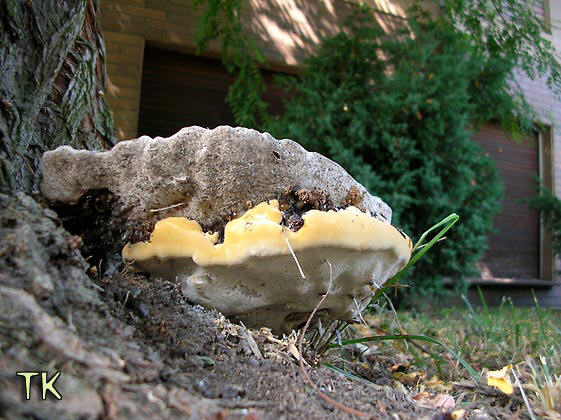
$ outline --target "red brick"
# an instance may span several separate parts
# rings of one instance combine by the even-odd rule
[[[124,13],[136,16],[139,16],[147,18],[161,20],[165,20],[166,16],[165,11],[153,9],[143,8],[145,7],[127,6],[123,6],[122,10]]]
[[[127,34],[114,31],[107,30],[103,32],[104,37],[114,42],[117,42],[125,44],[137,45],[144,45],[144,40],[141,36]]]

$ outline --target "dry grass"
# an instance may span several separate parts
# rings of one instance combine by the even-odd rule
[[[428,313],[418,312],[400,312],[398,321],[395,314],[385,308],[379,308],[364,317],[367,325],[356,325],[346,329],[343,334],[345,339],[375,335],[394,334],[425,335],[434,338],[450,348],[482,375],[482,379],[477,385],[455,357],[442,347],[421,341],[406,344],[405,340],[391,340],[344,347],[329,353],[329,359],[336,366],[372,382],[407,389],[413,396],[428,392],[449,394],[454,398],[456,407],[470,409],[478,407],[501,407],[510,412],[529,417],[530,410],[542,418],[561,420],[561,313],[536,306],[532,308],[515,307],[507,300],[498,308],[479,307],[475,308],[468,302],[462,307],[438,309]],[[497,370],[511,363],[529,400],[527,405],[519,389],[511,395],[506,395],[485,385],[485,372]]]

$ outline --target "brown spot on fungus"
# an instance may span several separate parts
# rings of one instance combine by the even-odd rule
[[[362,211],[365,211],[364,204],[363,206],[364,194],[354,185],[350,187],[350,188],[344,200],[344,205],[349,206],[353,206],[358,208]]]

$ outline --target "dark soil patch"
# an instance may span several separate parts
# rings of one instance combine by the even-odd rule
[[[111,308],[113,316],[135,327],[135,337],[147,353],[151,351],[159,355],[164,367],[159,373],[158,383],[181,386],[191,392],[217,401],[220,406],[231,407],[237,406],[258,409],[263,418],[311,419],[332,418],[346,418],[346,414],[324,403],[304,380],[295,360],[287,353],[271,358],[260,359],[249,353],[236,336],[226,337],[217,326],[219,313],[186,303],[178,284],[137,275],[126,275],[102,284],[105,291],[105,300]],[[397,392],[391,395],[365,384],[353,382],[329,370],[320,367],[312,369],[311,376],[323,391],[346,404],[367,412],[379,413],[381,418],[393,418],[389,415],[395,413],[402,418],[418,418],[429,415],[429,410],[419,408],[410,402],[405,394]]]

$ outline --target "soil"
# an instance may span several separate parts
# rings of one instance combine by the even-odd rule
[[[0,390],[0,419],[343,419],[351,416],[323,401],[303,377],[288,339],[275,338],[266,330],[252,332],[230,323],[218,313],[186,302],[178,284],[122,271],[118,258],[100,265],[101,269],[90,266],[79,252],[81,241],[63,229],[61,221],[52,210],[42,207],[29,197],[22,194],[15,196],[0,195]],[[313,381],[325,393],[339,402],[370,414],[373,419],[442,419],[451,417],[437,409],[423,408],[413,401],[410,392],[391,387],[391,374],[388,369],[371,370],[369,378],[374,384],[352,381],[320,365],[307,367]],[[57,400],[49,394],[45,402],[41,400],[38,386],[31,387],[31,399],[25,400],[24,379],[15,373],[22,371],[46,371],[50,377],[60,370],[56,385],[63,399]],[[489,414],[473,414],[468,418],[489,419]],[[492,418],[507,418],[501,412]]]

